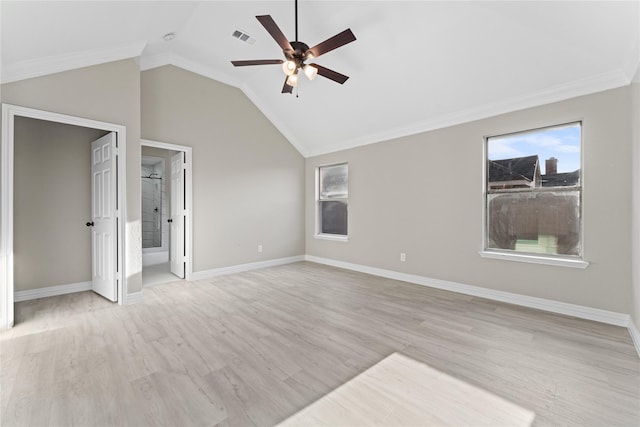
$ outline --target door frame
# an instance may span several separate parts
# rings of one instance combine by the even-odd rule
[[[2,104],[2,130],[0,152],[0,330],[11,328],[14,322],[13,230],[14,156],[14,125],[15,117],[23,117],[91,128],[112,132],[116,132],[118,148],[117,155],[117,193],[118,213],[117,245],[118,253],[114,275],[117,281],[117,301],[119,305],[124,304],[127,293],[126,254],[126,164],[126,127],[121,125],[20,106],[9,104]]]
[[[185,166],[186,170],[185,185],[185,191],[187,214],[187,222],[184,235],[185,243],[185,256],[186,260],[185,273],[185,280],[190,281],[193,273],[193,203],[192,190],[192,147],[183,145],[168,143],[145,139],[141,139],[141,146],[153,147],[162,149],[185,152]]]

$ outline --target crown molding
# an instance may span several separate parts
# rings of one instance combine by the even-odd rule
[[[271,113],[266,103],[261,100],[250,87],[224,73],[220,73],[202,64],[171,53],[166,53],[148,57],[141,57],[141,71],[167,65],[173,65],[232,86],[239,88],[303,157],[307,158],[340,151],[457,125],[516,111],[552,103],[628,85],[631,81],[624,69],[593,76],[544,89],[535,93],[444,115],[433,117],[428,120],[407,126],[402,126],[315,149],[307,147],[300,141],[283,120]]]
[[[46,75],[100,64],[120,60],[132,58],[140,56],[147,42],[137,42],[137,43],[105,49],[77,52],[23,61],[2,67],[0,82],[3,84]]]
[[[271,113],[268,105],[248,86],[226,73],[218,71],[202,63],[190,60],[180,55],[169,52],[148,56],[141,55],[147,42],[140,42],[135,44],[100,50],[79,52],[20,62],[2,68],[0,83],[7,83],[88,66],[130,58],[138,57],[141,71],[149,70],[167,65],[172,65],[240,89],[291,144],[306,158],[340,151],[470,122],[524,109],[552,103],[628,85],[632,80],[640,64],[640,51],[636,43],[622,69],[617,70],[550,87],[537,92],[485,105],[434,117],[427,120],[407,126],[401,126],[380,132],[362,136],[319,148],[309,148],[300,141],[283,120]]]
[[[151,56],[142,56],[140,59],[140,67],[141,71],[145,71],[167,65],[172,65],[194,73],[217,81],[234,87],[241,88],[241,83],[236,79],[225,73],[216,70],[199,62],[188,59],[178,54],[171,52],[167,52]]]
[[[139,60],[140,71],[144,71],[152,69],[161,67],[167,65],[172,65],[172,57],[171,53],[164,52],[154,55],[142,55]]]
[[[246,85],[242,85],[240,88],[251,101],[274,126],[301,155],[305,158],[310,157],[308,149],[303,146],[286,124],[275,115],[270,112],[268,105],[264,102]]]
[[[548,104],[628,85],[630,81],[625,71],[621,70],[601,74],[554,86],[529,94],[456,112],[433,117],[428,120],[407,126],[401,126],[381,132],[367,135],[320,148],[309,150],[307,157],[311,157],[335,152],[421,133],[470,122],[516,111]]]
[[[640,35],[635,41],[631,47],[629,53],[626,57],[623,68],[627,76],[629,82],[636,82],[639,77],[640,71]]]
[[[240,89],[259,110],[303,157],[307,157],[307,151],[299,142],[293,133],[284,122],[278,119],[275,115],[271,114],[267,104],[261,100],[249,86],[232,77],[225,73],[221,73],[201,63],[189,60],[179,55],[167,52],[151,56],[144,56],[140,58],[140,70],[144,71],[168,65],[172,65],[177,67],[223,83]]]

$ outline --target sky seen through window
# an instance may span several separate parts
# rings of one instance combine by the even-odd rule
[[[488,160],[498,160],[538,155],[542,174],[546,174],[545,165],[545,160],[554,157],[558,159],[557,168],[557,173],[572,172],[580,169],[581,127],[579,122],[571,124],[488,138]]]

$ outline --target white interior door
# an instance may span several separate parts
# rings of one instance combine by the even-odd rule
[[[171,193],[170,208],[171,214],[168,220],[170,223],[170,268],[172,273],[181,278],[185,278],[185,237],[186,213],[185,184],[185,152],[181,152],[171,157]]]
[[[112,301],[117,301],[117,292],[116,269],[117,251],[116,238],[117,234],[116,177],[116,132],[111,132],[91,144],[92,209],[92,221],[86,225],[91,225],[92,233],[92,288],[95,292]]]

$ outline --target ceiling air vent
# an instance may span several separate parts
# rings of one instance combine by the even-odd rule
[[[235,30],[232,34],[233,37],[237,39],[250,44],[254,44],[256,40],[248,34],[241,30]]]

